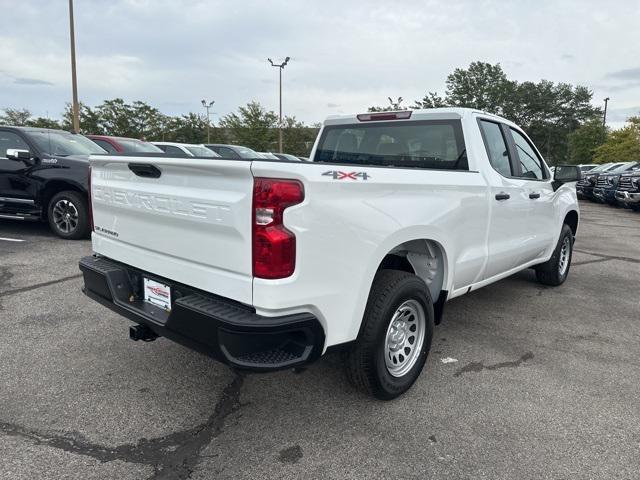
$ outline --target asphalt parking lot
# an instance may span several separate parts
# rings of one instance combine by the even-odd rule
[[[556,289],[537,284],[530,270],[448,303],[425,370],[411,392],[393,402],[383,403],[354,392],[344,379],[338,355],[325,357],[302,373],[285,372],[263,375],[240,375],[204,356],[163,339],[150,343],[128,341],[129,322],[82,296],[77,260],[90,252],[90,243],[54,239],[45,226],[0,222],[0,237],[25,241],[0,240],[0,479],[282,478],[492,478],[589,478],[638,478],[640,460],[640,214],[581,201],[582,221],[568,283]]]

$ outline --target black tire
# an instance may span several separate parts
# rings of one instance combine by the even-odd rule
[[[55,194],[50,201],[47,210],[47,217],[51,230],[58,236],[65,239],[79,239],[88,237],[90,229],[90,224],[88,206],[86,196],[76,191],[65,191]],[[68,210],[71,220],[60,222],[60,210],[56,208],[57,204],[60,208],[69,205]],[[72,220],[75,215],[77,218],[75,222]]]
[[[381,270],[376,274],[367,303],[360,332],[355,345],[346,355],[345,362],[347,377],[356,388],[382,400],[391,400],[406,392],[413,384],[421,373],[431,346],[434,327],[434,316],[433,303],[426,285],[422,279],[407,272],[392,270]],[[385,344],[390,323],[399,307],[412,300],[422,306],[425,319],[423,344],[421,348],[416,350],[413,366],[401,376],[393,376],[385,364]]]
[[[556,247],[550,259],[546,262],[535,267],[537,280],[544,285],[555,286],[561,285],[567,278],[570,270],[573,248],[574,238],[572,230],[568,225],[564,224]],[[566,240],[568,243],[568,253],[563,254],[562,250]],[[562,266],[563,257],[566,262],[566,266]]]

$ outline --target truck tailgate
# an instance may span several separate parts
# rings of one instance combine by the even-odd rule
[[[94,252],[159,276],[248,304],[252,304],[251,217],[253,180],[251,172],[251,162],[222,160],[158,157],[125,157],[93,156],[91,160],[92,201],[94,228],[92,236]]]

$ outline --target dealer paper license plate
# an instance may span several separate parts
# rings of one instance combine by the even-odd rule
[[[171,307],[171,297],[170,286],[155,281],[144,277],[144,300],[149,303],[162,308],[169,311]]]

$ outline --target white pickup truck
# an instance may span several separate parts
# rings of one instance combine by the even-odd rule
[[[206,353],[236,368],[264,371],[303,366],[317,359],[328,350],[343,348],[348,377],[356,386],[380,399],[392,399],[410,388],[422,370],[445,302],[533,266],[541,283],[560,286],[567,278],[579,215],[575,189],[570,183],[580,179],[578,167],[557,167],[554,180],[536,147],[516,125],[502,118],[469,109],[453,108],[331,116],[325,121],[311,153],[311,162],[160,157],[154,154],[138,156],[98,155],[91,157],[92,238],[94,255],[81,260],[86,295],[135,322],[129,333],[134,340],[152,340],[161,335]]]

